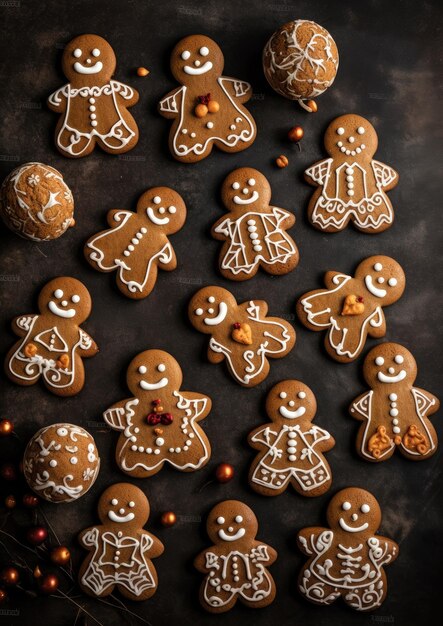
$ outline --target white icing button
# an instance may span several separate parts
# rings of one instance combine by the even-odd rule
[[[131,448],[131,450],[135,452],[136,450],[137,452],[137,447],[136,445],[132,445]]]
[[[397,394],[393,393],[392,392],[389,396],[389,399],[393,401],[396,401],[398,398]]]
[[[351,175],[355,172],[354,171],[353,168],[349,167],[347,167],[345,171],[346,171],[346,174]]]
[[[235,122],[236,122],[238,123],[242,121],[242,118],[241,117],[237,117],[236,119],[235,117]]]
[[[174,452],[174,448],[170,448],[168,449],[169,453],[173,453]]]
[[[93,120],[92,122],[91,120],[91,126],[96,127],[97,125],[97,121]]]
[[[294,461],[296,460],[296,456],[294,455],[289,455],[288,457],[289,461]]]
[[[142,451],[143,453],[145,449],[144,446],[139,446],[138,449],[138,451],[142,453]]]
[[[353,196],[354,195],[354,191],[351,189],[350,188],[347,192],[348,197],[349,196]]]
[[[194,132],[193,132],[190,134],[191,138],[195,138],[196,137],[196,133]]]
[[[392,421],[392,422],[394,425],[398,425],[399,421],[398,419],[394,418]]]
[[[89,102],[90,104],[94,104],[96,102],[95,99],[96,98],[91,97],[90,99],[89,97]]]
[[[362,126],[358,127],[357,132],[357,133],[361,135],[362,133],[363,135],[365,131],[364,127],[360,127]]]
[[[262,251],[262,246],[260,245],[254,245],[253,248],[254,251],[258,252]]]
[[[187,134],[188,130],[187,132],[187,129],[183,128],[181,132],[183,133],[181,134]]]
[[[142,234],[146,234],[147,232],[147,228],[145,227],[143,227],[140,229]]]
[[[392,417],[396,417],[397,416],[399,412],[398,409],[390,409],[390,411],[389,412]]]
[[[346,155],[348,155],[349,157],[350,153],[350,150],[346,149],[345,151]]]
[[[210,121],[206,123],[206,125],[208,129],[212,129],[214,125],[214,123]]]
[[[347,174],[346,179],[348,182],[353,182],[354,178],[352,175],[348,175]]]
[[[152,452],[152,448],[148,448],[150,447],[146,448],[146,453],[151,454],[152,454],[153,450]]]
[[[249,219],[247,222],[248,225],[252,226],[256,224],[256,220],[252,219]]]
[[[288,446],[287,451],[290,454],[294,454],[296,452],[296,448],[293,447],[289,447]]]
[[[343,145],[343,144],[340,140],[338,143],[337,141],[337,146],[340,147],[344,146]]]
[[[398,426],[394,426],[393,428],[393,432],[396,434],[398,434],[402,431],[401,430]]]
[[[361,153],[361,148],[359,147],[357,147],[355,151],[358,155],[359,154]]]
[[[92,105],[90,106],[89,107],[89,111],[94,112],[96,109],[97,108],[93,105]]]
[[[138,245],[139,244],[139,240],[136,238],[132,238],[131,241],[134,245]]]
[[[346,152],[346,148],[343,146],[340,148],[341,152]]]
[[[248,226],[248,232],[254,232],[258,229],[256,228],[258,227],[254,226],[250,225],[252,226]]]
[[[194,433],[190,433],[189,436],[190,438],[194,438],[195,434],[194,436]]]
[[[95,113],[91,113],[90,115],[90,119],[94,120],[97,117]]]
[[[130,441],[135,442],[137,441],[137,438],[135,436],[131,436],[130,439]]]
[[[291,431],[291,432],[288,433],[288,437],[291,439],[293,439],[297,437],[296,433]]]
[[[78,461],[77,457],[71,457],[70,461],[72,463],[70,464],[76,465]]]
[[[259,235],[256,233],[252,233],[249,235],[252,240],[258,239]]]
[[[336,132],[337,132],[337,134],[341,136],[342,135],[344,134],[345,130],[343,127],[339,127]]]
[[[57,465],[57,461],[55,460],[51,460],[49,463],[50,466],[52,467],[56,467]]]
[[[155,444],[158,446],[162,446],[165,442],[163,438],[159,437],[157,439],[156,437]]]
[[[136,233],[136,236],[138,240],[141,240],[143,236],[141,232],[137,232],[139,233]]]
[[[361,148],[362,150],[365,149],[366,145],[365,147],[365,144],[361,144]]]
[[[160,448],[159,450],[158,448],[154,450],[154,454],[156,455],[160,454]]]

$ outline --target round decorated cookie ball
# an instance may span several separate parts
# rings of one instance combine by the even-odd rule
[[[64,181],[61,173],[54,168],[41,163],[31,162],[18,167],[9,174],[3,182],[0,194],[0,215],[7,226],[13,231],[24,238],[39,242],[55,239],[61,236],[69,227],[74,225],[74,201],[71,191]]]
[[[315,110],[303,103],[304,100],[314,98],[322,93],[333,83],[338,69],[339,61],[338,49],[335,42],[328,31],[313,21],[303,20],[296,20],[285,24],[274,33],[266,44],[263,53],[263,66],[266,79],[274,90],[281,95],[292,100],[298,100],[303,107],[310,111]]]
[[[41,429],[35,433],[27,445],[24,455],[23,464],[25,479],[32,490],[45,500],[56,503],[69,502],[77,499],[84,495],[93,485],[99,473],[100,461],[96,445],[93,438],[86,430],[79,426],[65,423],[58,423]]]

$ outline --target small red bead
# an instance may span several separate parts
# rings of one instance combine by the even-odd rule
[[[233,327],[236,329],[240,329],[241,325],[239,322],[237,322],[233,324]]]

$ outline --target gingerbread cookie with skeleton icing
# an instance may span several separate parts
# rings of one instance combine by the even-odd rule
[[[156,593],[158,582],[157,573],[151,560],[163,554],[164,547],[160,540],[143,528],[149,518],[150,508],[148,499],[138,487],[128,483],[119,483],[111,486],[104,491],[98,503],[98,514],[102,524],[86,528],[79,536],[79,543],[90,552],[81,565],[78,580],[83,591],[92,596],[105,597],[117,590],[127,599],[138,601],[146,600]]]
[[[253,168],[239,168],[230,173],[225,180],[222,187],[222,200],[229,212],[219,219],[214,225],[211,232],[214,238],[225,242],[220,253],[219,269],[224,277],[233,280],[247,280],[254,277],[260,266],[268,273],[277,275],[289,273],[297,266],[299,258],[298,250],[294,241],[285,231],[295,224],[295,216],[286,210],[269,205],[271,197],[271,189],[268,181],[263,174]]]
[[[20,385],[26,386],[34,384],[42,377],[46,388],[53,393],[60,396],[71,396],[80,392],[84,385],[85,376],[82,359],[94,356],[99,351],[96,343],[80,326],[90,315],[92,304],[89,292],[80,281],[69,277],[61,277],[54,279],[45,285],[41,291],[38,300],[39,314],[29,314],[16,317],[12,323],[13,332],[21,338],[10,350],[5,361],[5,371],[10,380]]]
[[[396,302],[402,295],[405,288],[405,276],[402,268],[394,259],[384,256],[372,256],[361,262],[357,268],[354,277],[334,271],[326,272],[324,280],[327,289],[320,289],[304,294],[297,303],[297,313],[302,323],[309,329],[317,332],[327,331],[325,338],[325,347],[331,357],[340,362],[349,362],[355,360],[363,350],[368,335],[375,338],[380,338],[386,335],[386,324],[383,308]]]
[[[211,401],[209,397],[195,392],[180,391],[182,380],[182,371],[176,360],[169,353],[159,350],[148,350],[136,356],[129,365],[127,372],[127,385],[134,396],[116,403],[104,412],[104,420],[113,429],[121,432],[116,449],[116,461],[121,470],[130,475],[139,478],[152,476],[161,470],[165,463],[180,471],[190,472],[202,468],[209,460],[212,451],[207,437],[198,422],[205,418],[211,410]]]
[[[186,206],[180,195],[172,189],[164,187],[148,189],[138,200],[136,212],[115,209],[108,212],[107,218],[110,228],[91,237],[85,245],[84,251],[87,261],[96,269],[103,272],[117,271],[117,285],[121,292],[128,297],[138,299],[147,297],[155,286],[158,270],[173,271],[177,265],[177,259],[167,236],[182,229],[186,218]]]
[[[382,232],[392,225],[394,218],[392,205],[386,193],[397,185],[399,176],[393,168],[372,158],[378,147],[378,138],[375,130],[368,120],[355,114],[348,114],[335,119],[326,130],[324,144],[329,158],[316,163],[305,171],[305,180],[317,188],[309,202],[308,217],[314,227],[327,232],[336,232],[342,230],[351,221],[358,230],[371,234]]]
[[[159,103],[159,113],[164,117],[173,120],[169,138],[169,147],[174,158],[181,162],[190,163],[204,159],[210,154],[214,145],[224,152],[237,152],[248,148],[256,138],[256,125],[252,116],[243,105],[252,97],[252,89],[249,83],[222,75],[224,60],[222,51],[212,39],[202,35],[191,35],[178,42],[171,54],[171,70],[174,77],[182,86],[168,93]]]
[[[299,591],[308,600],[319,605],[330,605],[341,596],[347,605],[359,611],[370,611],[380,607],[387,593],[387,582],[384,567],[394,561],[398,557],[399,547],[393,540],[376,534],[381,522],[381,512],[379,504],[372,494],[360,488],[346,488],[337,493],[330,501],[327,511],[328,528],[310,527],[300,530],[297,538],[298,548],[310,558],[301,571],[298,580]]]
[[[139,132],[136,122],[127,109],[137,103],[139,96],[136,90],[112,78],[116,67],[116,59],[114,51],[108,42],[98,35],[84,34],[70,41],[64,49],[62,60],[62,69],[69,82],[48,97],[48,108],[61,115],[55,133],[56,146],[62,155],[72,158],[84,157],[92,152],[97,144],[105,151],[112,154],[122,154],[132,149],[138,142]]]
[[[244,503],[234,500],[227,500],[216,505],[209,513],[206,526],[208,535],[214,545],[200,553],[193,562],[196,569],[205,574],[200,590],[200,602],[207,611],[214,613],[223,613],[233,608],[237,600],[251,608],[262,608],[272,603],[276,593],[275,583],[268,569],[277,558],[277,552],[270,546],[257,540],[258,522],[254,512]]]
[[[364,460],[380,462],[389,459],[397,449],[409,460],[425,460],[436,452],[438,441],[436,431],[427,417],[438,411],[440,403],[437,397],[425,390],[413,386],[417,373],[416,361],[410,352],[401,345],[393,343],[382,343],[373,348],[366,356],[363,367],[363,375],[371,390],[357,397],[352,403],[349,410],[352,417],[362,421],[357,438],[357,451]]]
[[[236,382],[245,387],[251,387],[257,385],[267,377],[270,369],[269,358],[281,358],[287,355],[293,348],[296,338],[294,328],[282,318],[267,317],[268,307],[266,302],[259,300],[250,300],[239,305],[233,295],[228,291],[219,287],[211,286],[200,289],[191,300],[188,309],[189,318],[193,326],[200,332],[211,335],[208,348],[208,360],[212,363],[218,363],[226,359],[228,370]]]
[[[249,485],[261,495],[272,496],[281,495],[290,483],[300,495],[311,496],[320,496],[328,490],[332,481],[331,469],[323,454],[335,445],[334,439],[327,431],[312,423],[317,407],[315,396],[309,387],[296,380],[285,380],[274,386],[268,394],[266,402],[266,411],[272,421],[255,428],[248,436],[248,443],[259,452],[252,464],[249,473]]]

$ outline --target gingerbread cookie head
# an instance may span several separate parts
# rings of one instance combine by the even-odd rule
[[[213,81],[221,75],[224,65],[224,59],[222,51],[216,43],[208,37],[201,35],[191,35],[180,40],[173,49],[171,56],[171,70],[173,75],[180,84],[197,85]]]
[[[137,398],[145,392],[150,395],[164,394],[180,388],[182,381],[182,372],[180,367],[176,360],[167,352],[160,350],[147,350],[137,355],[131,362],[127,371],[127,383],[130,390]]]
[[[317,405],[315,397],[311,389],[299,381],[293,380],[284,380],[273,387],[269,393],[266,400],[266,410],[270,418],[274,421],[283,421],[293,424],[300,418],[309,420],[313,418],[317,409]]]
[[[268,207],[271,197],[271,188],[267,179],[258,171],[252,168],[245,167],[234,170],[227,176],[223,184],[221,193],[223,202],[226,207],[232,211],[237,211],[243,209],[251,211],[256,210],[260,210]]]
[[[378,299],[381,306],[387,306],[397,301],[403,294],[405,287],[405,275],[403,270],[399,264],[392,258],[384,256],[374,256],[366,259],[358,266],[355,274],[355,278],[363,281],[366,289],[370,294]]]
[[[344,531],[351,534],[360,533],[364,533],[368,535],[374,535],[380,526],[381,522],[381,512],[379,504],[372,494],[360,488],[346,488],[337,493],[331,500],[327,509],[327,520],[331,530],[338,531]]]
[[[377,149],[378,143],[378,138],[375,129],[369,121],[362,117],[354,114],[348,114],[336,118],[328,127],[325,133],[324,140],[324,144],[327,152],[332,158],[343,157],[343,160],[350,156],[355,157],[356,162],[361,161],[370,162]]]
[[[193,325],[198,331],[208,334],[212,334],[228,325],[231,325],[231,319],[232,314],[237,308],[236,300],[230,292],[222,288],[206,287],[197,292],[191,300],[189,306],[189,317]]]
[[[239,501],[233,500],[229,500],[220,503],[213,508],[209,514],[207,521],[207,533],[213,543],[225,545],[228,547],[234,542],[242,540],[247,543],[251,542],[255,539],[258,529],[258,521],[253,511],[246,505]]]
[[[127,483],[119,483],[111,486],[102,493],[98,505],[98,514],[101,521],[104,525],[115,525],[122,529],[125,527],[141,528],[145,525],[149,518],[150,508],[148,500],[143,492],[137,486]]]
[[[371,388],[384,388],[388,389],[390,385],[402,382],[408,386],[414,383],[417,373],[417,367],[416,362],[412,354],[407,349],[400,345],[395,343],[383,343],[373,348],[368,354],[365,359],[363,369],[364,377],[366,381]]]
[[[45,285],[39,295],[38,304],[40,310],[43,315],[56,318],[58,322],[62,320],[70,321],[74,324],[78,325],[87,319],[90,314],[92,306],[91,296],[85,286],[79,281],[70,277],[61,277],[52,280]]]
[[[85,34],[75,38],[68,43],[65,48],[62,59],[62,68],[65,75],[72,85],[89,86],[108,83],[113,75],[116,67],[116,59],[114,51],[108,42],[100,36],[91,34]]]
[[[155,187],[145,192],[139,199],[137,205],[137,213],[146,214],[152,225],[161,227],[165,234],[174,233],[181,229],[185,222],[186,218],[186,206],[181,196],[172,189],[164,187]]]

